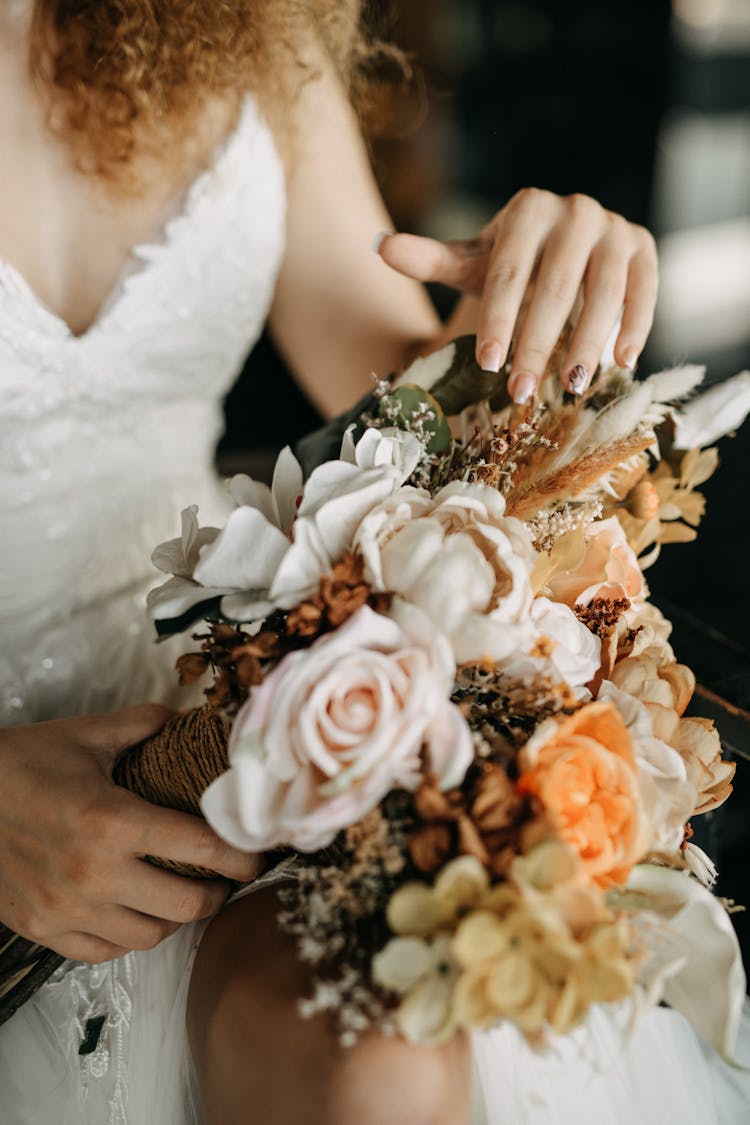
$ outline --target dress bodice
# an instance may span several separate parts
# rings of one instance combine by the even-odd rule
[[[124,275],[89,331],[77,338],[60,318],[44,307],[14,268],[0,262],[0,636],[0,726],[162,697],[173,680],[173,654],[156,647],[143,604],[144,592],[160,578],[148,560],[155,544],[178,532],[180,508],[198,502],[203,523],[219,518],[224,496],[210,467],[221,426],[220,401],[267,316],[284,244],[284,173],[270,133],[252,100],[246,102],[236,127],[165,226],[161,240],[135,247]]]

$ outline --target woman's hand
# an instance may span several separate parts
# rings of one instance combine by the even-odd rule
[[[225,880],[192,880],[161,870],[142,860],[148,854],[209,867],[232,879],[248,881],[258,873],[258,860],[227,846],[200,818],[149,804],[113,783],[112,768],[119,752],[157,732],[171,713],[158,705],[144,705],[106,714],[49,722],[0,732],[0,920],[15,931],[72,959],[101,963],[132,949],[151,949],[181,924],[209,916],[221,908],[229,889]]]
[[[615,359],[622,367],[633,368],[644,346],[652,323],[657,291],[657,266],[654,240],[648,231],[609,211],[584,194],[564,197],[529,187],[517,193],[473,241],[444,243],[408,234],[381,235],[377,248],[383,260],[397,271],[418,280],[439,282],[480,298],[477,331],[477,361],[483,369],[496,372],[505,363],[522,306],[529,292],[528,307],[515,344],[508,386],[514,401],[524,404],[535,393],[551,353],[582,288],[583,303],[563,366],[563,383],[570,392],[582,394],[590,382],[613,327],[622,312],[622,322],[615,345]]]

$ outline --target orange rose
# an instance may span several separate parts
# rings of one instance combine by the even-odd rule
[[[643,857],[646,845],[645,827],[639,805],[635,758],[629,733],[617,709],[609,701],[587,705],[560,721],[553,719],[543,723],[521,753],[521,775],[518,782],[519,791],[537,796],[554,823],[558,833],[580,856],[585,874],[601,888],[626,882],[632,865]]]

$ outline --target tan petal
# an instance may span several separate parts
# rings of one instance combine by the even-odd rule
[[[674,708],[679,716],[683,714],[695,690],[695,676],[691,669],[684,665],[675,663],[660,667],[658,673],[659,677],[668,682],[672,690]]]
[[[477,910],[468,915],[459,925],[452,943],[452,951],[456,960],[462,967],[467,968],[482,964],[504,955],[510,946],[511,934],[494,913],[488,910]]]
[[[392,895],[387,908],[387,920],[392,931],[397,934],[418,936],[432,934],[442,926],[445,920],[445,913],[431,888],[425,884],[413,882],[404,885]]]

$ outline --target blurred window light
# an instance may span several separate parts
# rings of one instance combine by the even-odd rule
[[[735,221],[667,234],[659,242],[660,270],[660,287],[656,318],[650,344],[660,361],[667,363],[687,356],[725,350],[750,342],[750,219],[741,218]]]
[[[750,0],[672,0],[677,35],[688,45],[697,50],[722,51],[730,52],[747,50],[750,45]]]
[[[675,110],[664,119],[656,157],[653,220],[658,230],[667,231],[725,221],[747,213],[750,200],[750,113],[708,115],[684,110]]]

